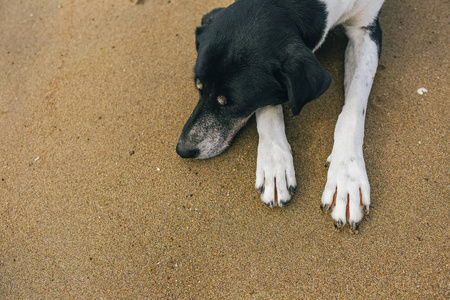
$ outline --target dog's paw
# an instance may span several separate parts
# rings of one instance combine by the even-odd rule
[[[261,195],[261,199],[267,206],[272,207],[278,206],[283,207],[291,200],[291,196],[293,196],[297,185],[296,182],[293,160],[290,146],[286,139],[280,141],[276,141],[260,139],[258,151],[256,178],[256,182],[255,186],[257,190]]]
[[[331,215],[338,229],[348,223],[355,229],[364,216],[363,209],[368,212],[370,203],[370,188],[363,158],[356,155],[346,155],[343,157],[333,159],[333,154],[327,160],[328,171],[327,182],[322,197],[322,207],[325,212],[331,211]]]

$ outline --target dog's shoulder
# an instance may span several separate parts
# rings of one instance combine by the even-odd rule
[[[385,0],[319,0],[325,4],[327,12],[327,21],[328,29],[341,24],[349,23],[352,25],[356,25],[365,26],[373,22],[373,21],[378,15],[378,13],[384,1]]]

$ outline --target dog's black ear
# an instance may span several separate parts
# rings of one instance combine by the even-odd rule
[[[224,8],[217,8],[215,9],[214,9],[210,12],[204,15],[201,21],[201,25],[209,25],[213,20]]]
[[[288,99],[292,109],[293,114],[297,116],[305,104],[317,98],[325,92],[330,87],[332,80],[328,72],[322,67],[312,51],[303,45],[295,49],[290,49],[287,52],[289,57],[284,62],[281,73],[281,80],[287,90]]]

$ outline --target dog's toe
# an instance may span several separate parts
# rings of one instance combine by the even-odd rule
[[[273,206],[277,206],[284,207],[291,199],[295,192],[296,186],[296,181],[291,151],[286,151],[284,156],[277,153],[275,158],[275,153],[271,153],[262,159],[259,158],[258,162],[255,187],[261,195],[261,200],[268,206],[271,202]]]

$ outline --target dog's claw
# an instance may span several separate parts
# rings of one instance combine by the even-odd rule
[[[355,234],[358,233],[358,229],[359,227],[357,223],[356,222],[352,222],[351,226],[353,227],[351,228],[353,233]]]
[[[323,211],[323,212],[327,213],[329,208],[329,206],[330,205],[326,204],[322,206],[321,207]]]
[[[274,207],[273,206],[273,201],[268,202],[270,203],[264,203],[270,208]]]
[[[289,186],[289,190],[291,195],[293,196],[295,193],[296,187],[292,186]]]
[[[285,207],[286,205],[290,203],[291,200],[285,201],[280,200],[279,203],[281,207]]]
[[[260,194],[262,194],[263,190],[263,186],[259,186],[261,187],[257,188],[257,192]]]
[[[334,226],[337,230],[341,231],[344,226],[344,223],[340,220],[336,222],[335,222]]]
[[[328,168],[330,164],[331,163],[327,161],[325,164],[325,168]]]

